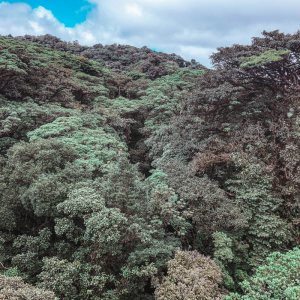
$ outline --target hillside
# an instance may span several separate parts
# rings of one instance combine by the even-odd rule
[[[79,45],[78,41],[70,42],[66,42],[54,36],[48,34],[43,36],[32,36],[28,35],[15,37],[16,40],[21,41],[34,42],[54,50],[66,52],[87,58],[99,62],[103,66],[119,73],[137,71],[141,73],[146,74],[149,78],[154,79],[165,75],[169,75],[171,69],[175,67],[194,69],[207,69],[205,67],[194,60],[190,62],[186,61],[176,54],[168,54],[161,52],[157,52],[150,49],[146,46],[139,48],[133,46],[116,44],[103,46],[102,44],[96,44],[92,47]]]
[[[253,38],[252,44],[218,48],[211,58],[215,69],[208,69],[193,60],[189,62],[176,55],[123,45],[108,45],[80,46],[78,42],[65,42],[51,35],[18,37],[0,36],[0,215],[0,260],[3,271],[0,277],[0,297],[23,299],[87,299],[100,300],[226,299],[260,299],[296,299],[300,298],[299,256],[296,248],[300,242],[299,161],[299,111],[300,31],[293,35],[264,31],[262,37]]]

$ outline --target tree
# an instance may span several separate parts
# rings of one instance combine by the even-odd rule
[[[263,38],[253,38],[252,45],[247,46],[239,45],[224,48],[220,47],[211,57],[216,70],[208,70],[200,77],[191,79],[194,85],[193,89],[184,96],[180,109],[180,115],[173,117],[170,122],[159,128],[146,142],[150,149],[150,156],[153,160],[152,165],[167,172],[171,182],[175,181],[184,164],[192,175],[189,184],[197,180],[207,178],[207,182],[215,183],[232,202],[232,206],[240,209],[244,222],[241,227],[214,228],[227,233],[236,244],[234,252],[235,259],[226,268],[236,281],[243,279],[250,265],[254,270],[274,250],[287,251],[290,244],[298,239],[299,221],[299,169],[298,165],[299,131],[298,121],[299,93],[298,76],[299,72],[300,32],[290,35],[275,32],[263,32]],[[198,250],[203,253],[213,251],[212,236],[203,238],[203,228],[199,233],[202,237],[198,243]],[[174,190],[179,194],[184,188],[184,179],[180,179]],[[216,218],[224,216],[218,212]],[[214,217],[210,219],[217,225]]]
[[[20,277],[8,277],[0,274],[0,295],[1,299],[5,299],[10,300],[8,299],[25,300],[55,300],[55,296],[53,292],[43,290],[29,285],[24,283]]]
[[[241,299],[246,300],[255,299],[260,300],[265,299],[276,300],[299,299],[300,295],[300,287],[299,282],[300,278],[299,274],[299,265],[300,251],[298,248],[294,248],[286,253],[274,252],[270,254],[266,260],[266,263],[258,268],[254,274],[246,280],[241,283],[241,286],[243,291],[243,295],[233,293],[225,299]]]
[[[194,60],[187,62],[175,54],[156,52],[146,47],[138,48],[126,45],[107,45],[81,46],[78,42],[68,43],[50,35],[36,37],[28,36],[13,38],[0,36],[0,214],[0,262],[14,270],[18,269],[25,282],[53,292],[59,297],[67,299],[140,300],[153,300],[155,296],[151,281],[158,277],[156,295],[161,298],[171,290],[180,298],[186,292],[193,299],[204,297],[217,298],[226,293],[220,285],[233,292],[243,293],[239,282],[249,280],[272,252],[285,253],[299,242],[300,207],[299,122],[299,87],[300,31],[292,35],[272,31],[252,40],[252,44],[218,48],[211,58],[215,69],[208,70]],[[291,287],[289,297],[297,297],[297,287]],[[204,285],[199,287],[196,274]],[[214,277],[205,277],[210,271]],[[181,269],[185,278],[178,275]]]
[[[200,254],[196,251],[185,251],[177,250],[175,254],[175,258],[167,262],[168,268],[168,275],[163,277],[160,283],[156,283],[157,288],[155,292],[155,299],[160,300],[166,299],[169,300],[177,300],[182,299],[191,300],[222,299],[224,296],[226,291],[219,287],[222,281],[222,274],[220,269],[213,260]]]

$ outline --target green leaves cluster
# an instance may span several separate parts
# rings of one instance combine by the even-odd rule
[[[274,252],[268,256],[264,265],[257,268],[256,272],[248,279],[242,282],[241,285],[244,295],[242,296],[233,293],[225,299],[241,299],[245,300],[250,299],[259,299],[257,300],[268,299],[276,300],[283,299],[298,299],[300,295],[299,261],[300,249],[295,248],[283,254],[279,252]]]
[[[285,58],[283,57],[292,52],[289,50],[278,50],[272,49],[264,52],[260,55],[258,56],[244,57],[240,57],[239,60],[241,63],[240,67],[245,68],[253,68],[276,62],[278,62],[284,59]]]

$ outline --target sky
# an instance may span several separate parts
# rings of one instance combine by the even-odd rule
[[[139,47],[146,46],[152,49],[170,54],[175,53],[187,60],[193,59],[210,68],[212,63],[208,57],[220,47],[232,46],[234,44],[251,44],[251,38],[260,36],[263,30],[271,31],[278,30],[285,33],[295,33],[300,27],[300,0],[171,0],[26,0],[20,1],[12,0],[0,1],[0,34],[18,36],[27,34],[32,35],[43,35],[48,33],[56,36],[65,41],[73,41],[78,40],[81,45],[93,45],[99,43],[104,45],[116,43]]]

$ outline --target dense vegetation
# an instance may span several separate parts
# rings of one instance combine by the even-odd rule
[[[16,37],[0,36],[0,266],[0,299],[65,299],[115,300],[188,299],[300,299],[299,255],[300,229],[300,120],[299,116],[300,30],[294,34],[264,31],[262,37],[253,38],[252,44],[218,48],[211,58],[215,69],[208,69],[195,61],[188,62],[174,54],[170,55],[148,49],[121,45],[80,46],[77,41],[68,43],[50,35]]]

